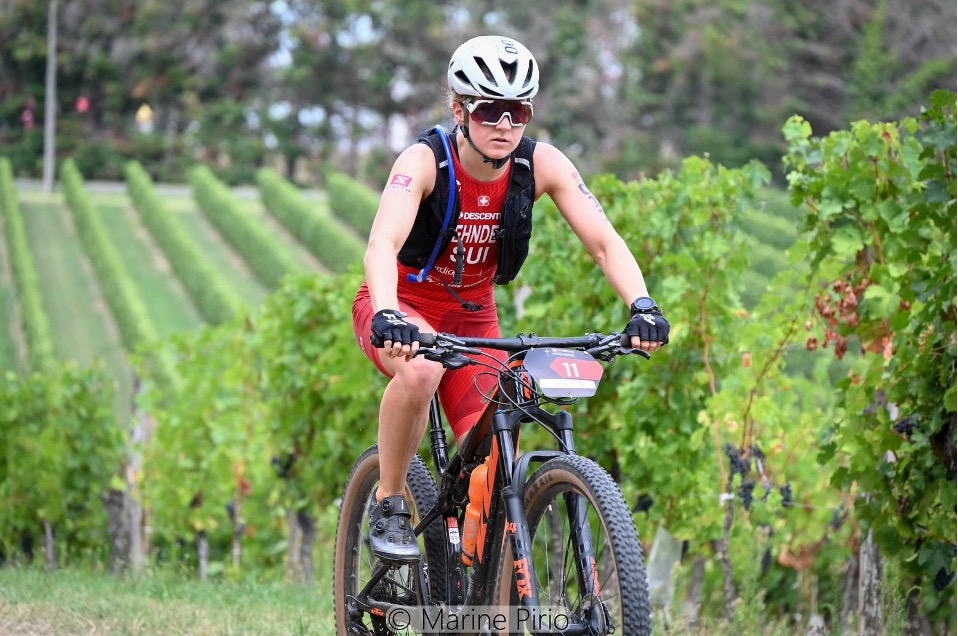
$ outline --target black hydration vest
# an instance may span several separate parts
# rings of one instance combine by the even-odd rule
[[[500,226],[496,233],[498,257],[497,269],[492,283],[506,285],[514,279],[527,256],[532,229],[532,211],[535,200],[535,186],[533,164],[534,141],[524,135],[511,158],[512,163],[510,181],[501,213]],[[455,233],[461,211],[461,203],[457,187],[453,191],[455,199],[452,221],[443,235],[441,231],[447,208],[450,186],[446,163],[445,150],[436,130],[432,128],[419,135],[416,142],[430,145],[436,160],[436,182],[432,192],[421,204],[411,232],[399,253],[398,258],[403,265],[419,269],[425,267],[437,243],[440,243],[439,254],[444,253]],[[450,146],[455,145],[455,131],[449,137]]]

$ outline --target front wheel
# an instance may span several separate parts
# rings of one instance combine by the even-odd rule
[[[376,563],[368,544],[369,523],[367,506],[379,483],[379,458],[377,446],[365,450],[356,463],[345,486],[336,540],[334,566],[334,597],[337,634],[405,634],[389,630],[383,618],[349,611],[350,599],[356,596],[369,581]],[[437,495],[434,479],[422,459],[417,455],[410,466],[406,479],[406,498],[413,514],[412,521],[414,525],[435,506]],[[414,604],[416,600],[409,595],[417,590],[417,564],[391,569],[386,577],[372,590],[371,595],[378,601]],[[421,550],[424,554],[433,591],[432,600],[436,599],[445,580],[444,548],[444,535],[440,523],[432,523],[419,538]]]
[[[624,634],[630,636],[651,635],[652,625],[648,584],[642,549],[632,516],[618,486],[607,472],[592,460],[578,456],[559,456],[545,463],[534,473],[525,486],[524,505],[532,539],[533,569],[542,607],[559,629],[566,621],[589,626],[588,634]],[[502,582],[512,582],[501,590],[500,599],[515,608],[519,603],[514,565],[507,541]],[[592,556],[579,562],[575,546],[582,534],[572,529],[579,526],[588,527]]]

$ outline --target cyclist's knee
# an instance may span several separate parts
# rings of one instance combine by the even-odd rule
[[[444,370],[441,365],[420,358],[416,358],[407,362],[403,362],[398,365],[392,381],[403,387],[408,393],[421,395],[427,401],[435,393],[442,378]]]

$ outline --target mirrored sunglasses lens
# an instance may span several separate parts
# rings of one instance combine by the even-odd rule
[[[531,119],[532,111],[531,107],[525,104],[514,102],[506,102],[494,101],[477,103],[471,114],[474,119],[483,123],[489,123],[495,125],[499,123],[505,114],[509,114],[512,124],[526,124]]]
[[[532,119],[532,109],[529,105],[518,103],[511,104],[510,112],[513,122],[517,124],[526,124]]]

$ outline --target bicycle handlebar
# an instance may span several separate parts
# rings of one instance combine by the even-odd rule
[[[462,337],[446,333],[433,334],[420,333],[417,338],[421,345],[415,354],[422,355],[429,353],[442,357],[457,354],[468,354],[477,355],[482,353],[476,349],[482,348],[513,352],[518,352],[536,348],[555,348],[582,349],[596,357],[605,356],[609,359],[617,355],[637,354],[647,359],[651,359],[651,354],[643,350],[630,348],[630,337],[622,333],[602,334],[598,333],[572,337],[541,337],[535,334],[520,334],[515,337],[496,338],[480,337]]]

